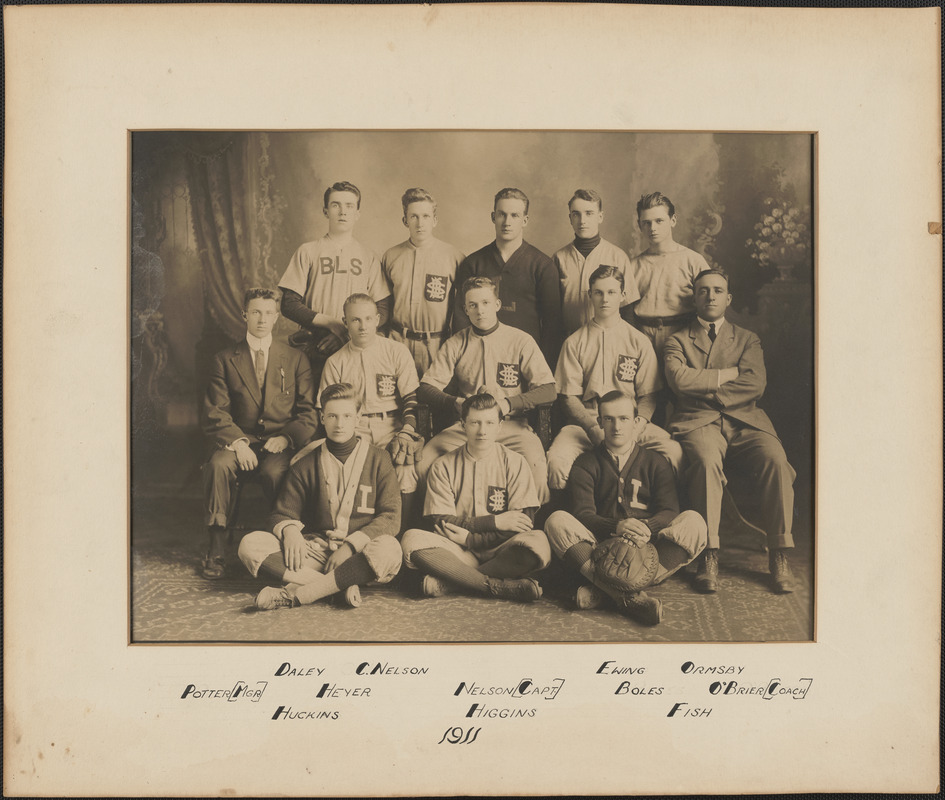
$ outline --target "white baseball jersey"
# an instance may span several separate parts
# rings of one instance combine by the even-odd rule
[[[645,317],[670,317],[694,311],[692,281],[702,270],[710,268],[702,255],[680,244],[679,250],[659,255],[642,253],[630,260],[636,285],[642,299],[634,310],[636,314]]]
[[[555,376],[558,394],[579,396],[586,407],[596,411],[598,398],[615,389],[636,399],[658,391],[662,386],[661,371],[649,338],[622,319],[616,319],[611,326],[605,328],[593,321],[579,329],[565,341],[558,360]]]
[[[506,511],[538,507],[540,503],[535,488],[531,470],[524,457],[496,442],[493,452],[484,458],[474,459],[464,445],[438,458],[428,472],[424,515],[453,515],[463,517],[471,517],[500,514]]]
[[[408,349],[402,344],[376,335],[373,341],[365,348],[360,348],[349,342],[326,360],[317,396],[329,385],[342,382],[351,384],[361,397],[363,413],[376,413],[400,410],[402,398],[417,390],[419,383],[413,358]]]
[[[279,283],[280,288],[288,289],[301,295],[308,307],[317,313],[324,313],[339,319],[343,316],[343,303],[350,295],[356,293],[365,293],[378,301],[390,295],[389,289],[380,269],[380,264],[374,253],[353,239],[343,246],[326,235],[320,239],[303,244],[295,253]]]
[[[456,389],[460,396],[469,397],[482,388],[497,398],[518,395],[542,385],[554,382],[554,377],[534,339],[519,329],[499,323],[497,329],[482,337],[470,326],[449,338],[439,350],[433,363],[423,377],[422,381],[442,390],[456,377]]]
[[[628,255],[622,249],[602,238],[597,246],[585,258],[575,247],[573,241],[555,253],[553,259],[558,270],[562,291],[562,313],[566,335],[572,333],[592,320],[594,312],[590,299],[588,281],[592,273],[602,265],[616,266],[623,272],[625,297],[620,305],[629,305],[640,298]]]
[[[393,299],[392,320],[414,331],[427,332],[438,332],[446,328],[450,310],[453,285],[457,267],[465,257],[458,249],[433,237],[418,248],[409,240],[388,249],[381,259],[382,272],[391,289]]]

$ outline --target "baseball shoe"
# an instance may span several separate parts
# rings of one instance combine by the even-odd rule
[[[769,552],[769,570],[771,574],[774,591],[777,593],[790,593],[794,591],[795,585],[793,574],[787,559],[787,555],[783,549],[776,549]]]
[[[433,575],[425,575],[422,582],[422,592],[425,597],[439,597],[452,593],[451,588],[446,581]]]
[[[207,580],[218,580],[224,578],[225,568],[225,558],[222,556],[214,556],[212,557],[208,554],[202,562],[200,573],[201,577]]]
[[[359,586],[353,585],[346,588],[344,592],[344,602],[350,607],[355,608],[360,607],[362,603],[362,599]]]
[[[654,626],[662,622],[662,604],[660,600],[649,596],[644,592],[638,592],[627,594],[619,598],[615,598],[615,602],[621,613],[645,625]]]
[[[255,598],[254,603],[257,609],[264,610],[271,610],[282,607],[292,607],[294,604],[294,598],[290,596],[286,588],[282,587],[264,587]]]
[[[589,610],[597,608],[603,601],[603,594],[597,587],[591,584],[584,584],[577,588],[574,600],[576,608],[580,610]]]
[[[532,578],[516,579],[500,579],[488,578],[487,583],[488,592],[494,597],[511,600],[518,602],[532,602],[538,600],[542,595],[542,590],[538,582]]]
[[[703,593],[714,593],[718,591],[718,547],[705,550],[696,575],[694,581],[696,589]]]

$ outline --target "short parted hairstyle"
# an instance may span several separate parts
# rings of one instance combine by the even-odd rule
[[[463,402],[461,410],[461,419],[465,422],[471,410],[481,411],[495,408],[500,419],[502,415],[495,397],[487,393],[480,393],[469,397]]]
[[[472,276],[464,281],[462,288],[462,295],[464,302],[468,293],[473,290],[481,288],[490,288],[498,300],[499,295],[498,288],[494,281],[487,277],[481,276]]]
[[[334,183],[325,190],[324,197],[324,209],[328,207],[330,196],[332,192],[349,192],[355,194],[357,198],[357,208],[360,209],[361,195],[360,190],[353,184],[347,181],[342,181]]]
[[[599,211],[602,211],[602,199],[600,194],[594,190],[582,189],[579,188],[575,190],[568,204],[569,211],[574,200],[578,199],[596,203]]]
[[[345,300],[343,304],[343,314],[346,314],[349,306],[359,303],[368,303],[372,305],[377,309],[376,301],[369,295],[364,293],[354,293]]]
[[[704,277],[710,275],[717,275],[724,279],[730,292],[730,280],[728,274],[720,268],[710,268],[701,271],[696,275],[692,282],[693,291],[694,291],[699,281]]]
[[[637,212],[638,218],[643,212],[648,209],[657,207],[661,205],[666,208],[670,217],[674,216],[676,212],[675,207],[671,200],[659,191],[647,194],[643,194],[637,204]]]
[[[625,287],[625,277],[623,271],[619,268],[615,266],[602,264],[592,272],[588,280],[589,289],[592,289],[596,282],[609,278],[613,278],[617,280],[621,290],[624,291]]]
[[[354,402],[357,410],[360,411],[361,407],[361,400],[359,394],[350,383],[335,383],[327,386],[322,392],[320,396],[320,404],[323,410],[329,402],[335,400],[350,400]]]
[[[407,189],[404,193],[401,200],[404,214],[406,215],[409,204],[419,202],[428,202],[432,204],[434,213],[436,213],[437,203],[433,195],[424,189],[416,187]]]
[[[281,292],[273,289],[258,287],[253,287],[245,290],[243,301],[243,311],[247,310],[251,301],[255,299],[272,300],[279,306],[281,301]]]
[[[496,208],[499,201],[505,199],[515,199],[523,201],[525,205],[524,212],[527,216],[529,208],[529,201],[527,195],[519,189],[511,187],[502,188],[495,196],[494,201],[494,209]]]
[[[611,390],[598,399],[598,411],[599,415],[602,415],[602,408],[605,404],[620,400],[629,400],[633,407],[635,413],[636,413],[637,405],[634,397],[619,390]]]

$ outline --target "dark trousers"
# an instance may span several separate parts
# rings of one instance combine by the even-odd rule
[[[225,449],[217,450],[205,464],[202,469],[203,473],[206,508],[206,525],[226,527],[227,519],[238,472],[242,480],[253,479],[259,481],[269,505],[273,505],[288,469],[294,451],[289,448],[278,454],[268,453],[262,450],[262,442],[251,445],[258,458],[257,467],[250,471],[240,471],[235,452]]]

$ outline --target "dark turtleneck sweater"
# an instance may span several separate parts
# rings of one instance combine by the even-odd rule
[[[601,240],[602,239],[599,234],[592,238],[585,238],[575,237],[573,244],[580,254],[586,259],[589,254],[597,247]]]
[[[326,439],[326,447],[330,453],[343,463],[345,463],[347,459],[353,452],[357,445],[358,441],[357,435],[353,435],[347,442],[341,443],[337,443],[330,439]]]

